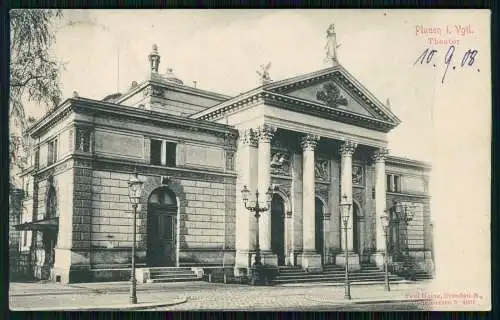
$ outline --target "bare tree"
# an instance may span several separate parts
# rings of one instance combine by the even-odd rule
[[[10,163],[11,173],[17,169],[22,169],[26,161],[26,138],[23,134],[29,122],[25,112],[25,104],[30,103],[45,108],[46,112],[58,105],[60,101],[61,92],[58,81],[59,72],[62,66],[57,61],[51,52],[51,47],[55,39],[53,28],[54,23],[63,16],[61,10],[32,9],[34,10],[10,10],[11,26],[10,59],[10,107],[9,111],[10,125]]]

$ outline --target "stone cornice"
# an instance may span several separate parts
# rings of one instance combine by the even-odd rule
[[[231,126],[200,120],[165,114],[153,111],[141,110],[137,108],[89,99],[79,98],[73,98],[67,100],[58,108],[45,116],[32,127],[28,129],[28,133],[33,136],[38,136],[45,130],[65,116],[72,112],[82,113],[97,116],[105,114],[147,122],[159,122],[163,124],[167,124],[171,127],[175,127],[190,130],[207,132],[219,136],[236,138],[239,132]]]
[[[384,132],[388,132],[399,124],[400,120],[386,107],[379,101],[358,81],[341,66],[325,69],[296,77],[275,82],[257,88],[244,93],[232,99],[192,115],[189,117],[210,120],[215,120],[221,118],[228,113],[233,112],[250,103],[256,100],[261,100],[265,103],[303,113],[317,116]],[[352,112],[338,108],[332,108],[320,103],[289,96],[281,93],[288,91],[293,88],[311,84],[320,81],[335,78],[347,91],[352,92],[360,103],[368,105],[372,111],[384,120],[374,118]]]
[[[406,167],[410,167],[422,170],[423,169],[429,172],[432,168],[431,164],[427,162],[416,160],[411,159],[407,158],[388,155],[385,160],[386,164],[392,164],[398,166]]]
[[[211,99],[222,101],[228,100],[233,97],[226,95],[209,91],[187,86],[170,83],[163,82],[157,79],[151,79],[143,82],[133,89],[129,91],[117,100],[117,103],[121,103],[125,101],[138,94],[139,94],[147,88],[154,86],[160,87],[167,90],[180,92]]]
[[[383,132],[388,132],[395,127],[395,124],[388,121],[380,120],[338,108],[332,108],[323,104],[305,100],[298,98],[271,92],[261,91],[249,96],[244,99],[238,101],[231,105],[223,106],[219,104],[220,108],[205,114],[206,111],[190,116],[194,118],[213,121],[222,118],[228,113],[232,113],[244,107],[259,103],[263,103],[280,108],[311,115],[326,119],[337,121]]]

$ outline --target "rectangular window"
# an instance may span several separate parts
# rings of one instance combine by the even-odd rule
[[[27,237],[28,231],[24,230],[26,231],[23,231],[23,247],[27,246]]]
[[[162,141],[160,140],[156,140],[152,139],[151,141],[150,150],[150,163],[156,165],[161,165],[162,145]]]
[[[400,175],[389,174],[388,176],[387,174],[387,191],[390,192],[401,192],[401,179]]]
[[[57,139],[51,140],[53,141],[48,142],[48,165],[55,163],[57,160]]]
[[[176,144],[171,142],[166,142],[165,155],[166,162],[166,166],[175,167],[176,165]]]
[[[394,192],[401,192],[400,177],[400,176],[395,175],[394,178]]]

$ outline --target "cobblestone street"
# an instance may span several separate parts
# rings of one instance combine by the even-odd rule
[[[384,292],[382,285],[352,286],[351,291],[352,300],[344,300],[344,288],[340,286],[317,285],[304,287],[254,287],[242,285],[227,285],[202,282],[176,283],[139,285],[137,295],[140,303],[161,304],[162,302],[176,304],[167,306],[154,306],[145,309],[154,311],[209,310],[333,310],[341,309],[346,310],[384,310],[388,308],[392,310],[418,310],[420,306],[418,302],[409,300],[408,296],[420,291],[425,291],[426,283],[401,284],[393,286],[391,292]],[[128,304],[128,283],[95,283],[71,285],[11,283],[9,300],[11,310],[37,310],[62,309],[66,308],[84,310],[91,310],[92,306],[101,308],[120,309],[120,305]]]

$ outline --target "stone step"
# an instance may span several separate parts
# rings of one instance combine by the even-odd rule
[[[188,277],[192,276],[196,276],[196,274],[192,272],[179,272],[175,273],[161,273],[151,274],[151,278],[171,277],[184,277],[184,276]]]
[[[272,282],[275,284],[296,283],[318,282],[331,283],[336,283],[343,284],[345,281],[345,279],[341,278],[336,279],[327,277],[319,278],[312,278],[306,277],[308,278],[285,279],[286,280],[276,279]],[[384,283],[385,278],[350,278],[350,283],[355,282],[365,282],[380,283]],[[394,283],[400,281],[405,281],[398,277],[389,278],[389,283]]]
[[[159,278],[149,279],[148,278],[147,283],[155,283],[174,282],[178,282],[197,281],[201,281],[201,279],[200,279],[195,276],[193,277],[177,277]]]
[[[319,274],[308,274],[310,275],[298,276],[286,276],[280,275],[276,277],[276,279],[285,280],[291,279],[289,280],[306,278],[315,279],[319,278],[338,279],[345,279],[344,275],[339,275]],[[368,278],[381,279],[385,278],[385,274],[350,274],[348,279],[358,279],[362,278],[364,279]],[[389,277],[390,279],[395,278],[399,278],[398,276],[390,274]]]

